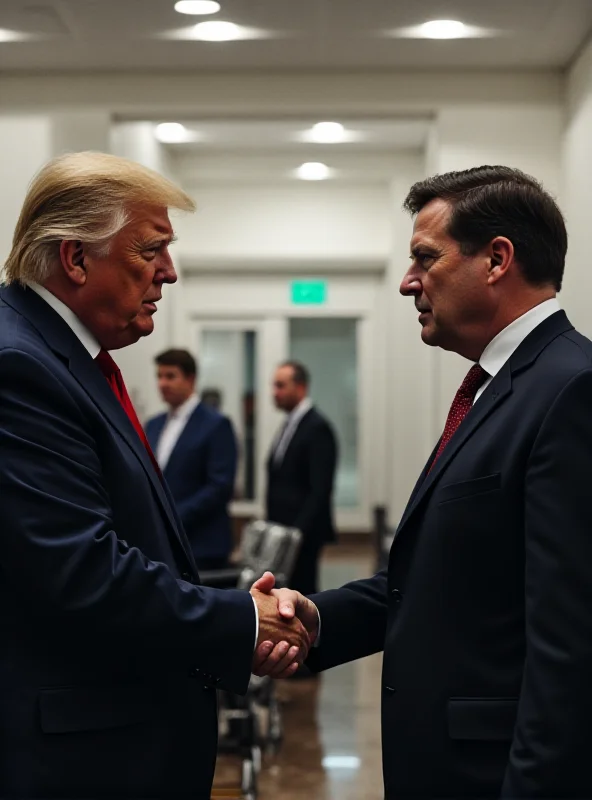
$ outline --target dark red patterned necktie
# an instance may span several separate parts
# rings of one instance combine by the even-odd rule
[[[161,471],[134,408],[128,393],[119,368],[107,350],[101,349],[96,361],[114,394],[118,400],[133,426],[148,453],[158,475],[162,478]]]
[[[450,408],[442,437],[438,449],[428,472],[432,469],[437,460],[456,431],[472,407],[476,393],[490,375],[477,363],[473,365],[467,374],[457,392]]]

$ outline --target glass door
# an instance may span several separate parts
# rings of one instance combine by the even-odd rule
[[[301,362],[309,369],[311,377],[311,397],[318,408],[332,423],[337,436],[339,448],[339,458],[335,490],[335,504],[338,509],[351,509],[359,506],[361,500],[358,449],[359,440],[358,417],[358,339],[356,318],[324,317],[293,317],[289,321],[289,356]]]
[[[258,491],[257,468],[257,429],[258,425],[257,390],[258,332],[256,324],[251,325],[229,321],[204,323],[199,326],[197,341],[197,350],[199,366],[199,390],[202,402],[210,403],[231,420],[237,439],[239,454],[234,500],[251,502],[256,499]]]

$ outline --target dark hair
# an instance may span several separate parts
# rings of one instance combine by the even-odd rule
[[[195,358],[187,350],[174,348],[165,351],[156,356],[154,360],[157,365],[177,367],[183,372],[185,376],[190,377],[197,376],[198,370]]]
[[[279,366],[284,367],[290,367],[293,371],[293,381],[297,384],[308,387],[310,383],[310,374],[307,368],[300,362],[293,360],[289,360],[284,362]]]
[[[453,206],[447,231],[460,245],[461,253],[472,256],[496,236],[504,236],[512,242],[517,260],[525,279],[531,284],[537,286],[552,284],[558,292],[561,288],[567,248],[567,234],[562,213],[553,199],[536,179],[516,169],[504,166],[485,166],[429,177],[413,185],[404,202],[404,208],[415,216],[433,199],[442,198]]]

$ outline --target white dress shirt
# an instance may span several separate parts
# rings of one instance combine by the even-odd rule
[[[313,406],[312,400],[306,396],[289,414],[285,424],[278,435],[277,442],[274,446],[273,455],[273,460],[276,465],[280,464],[295,433],[302,419],[305,415]]]
[[[479,364],[490,376],[476,393],[474,403],[478,399],[513,353],[530,333],[548,317],[560,310],[557,298],[551,298],[534,307],[514,321],[500,332],[486,347],[479,360]]]
[[[94,336],[83,324],[70,308],[44,287],[34,282],[29,282],[28,287],[40,296],[68,325],[92,357],[94,359],[98,356],[101,349],[100,345]]]
[[[190,397],[175,409],[169,411],[166,421],[158,441],[156,453],[157,460],[161,469],[164,470],[169,460],[170,456],[182,433],[190,417],[199,404],[199,398],[194,392]]]

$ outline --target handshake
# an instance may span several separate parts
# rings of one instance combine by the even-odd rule
[[[257,642],[251,671],[258,676],[268,675],[274,678],[287,678],[294,674],[300,665],[306,658],[311,647],[318,635],[319,619],[317,608],[312,602],[298,592],[287,589],[275,589],[275,578],[271,572],[266,572],[251,588],[250,592],[257,606],[259,618],[259,628]]]

